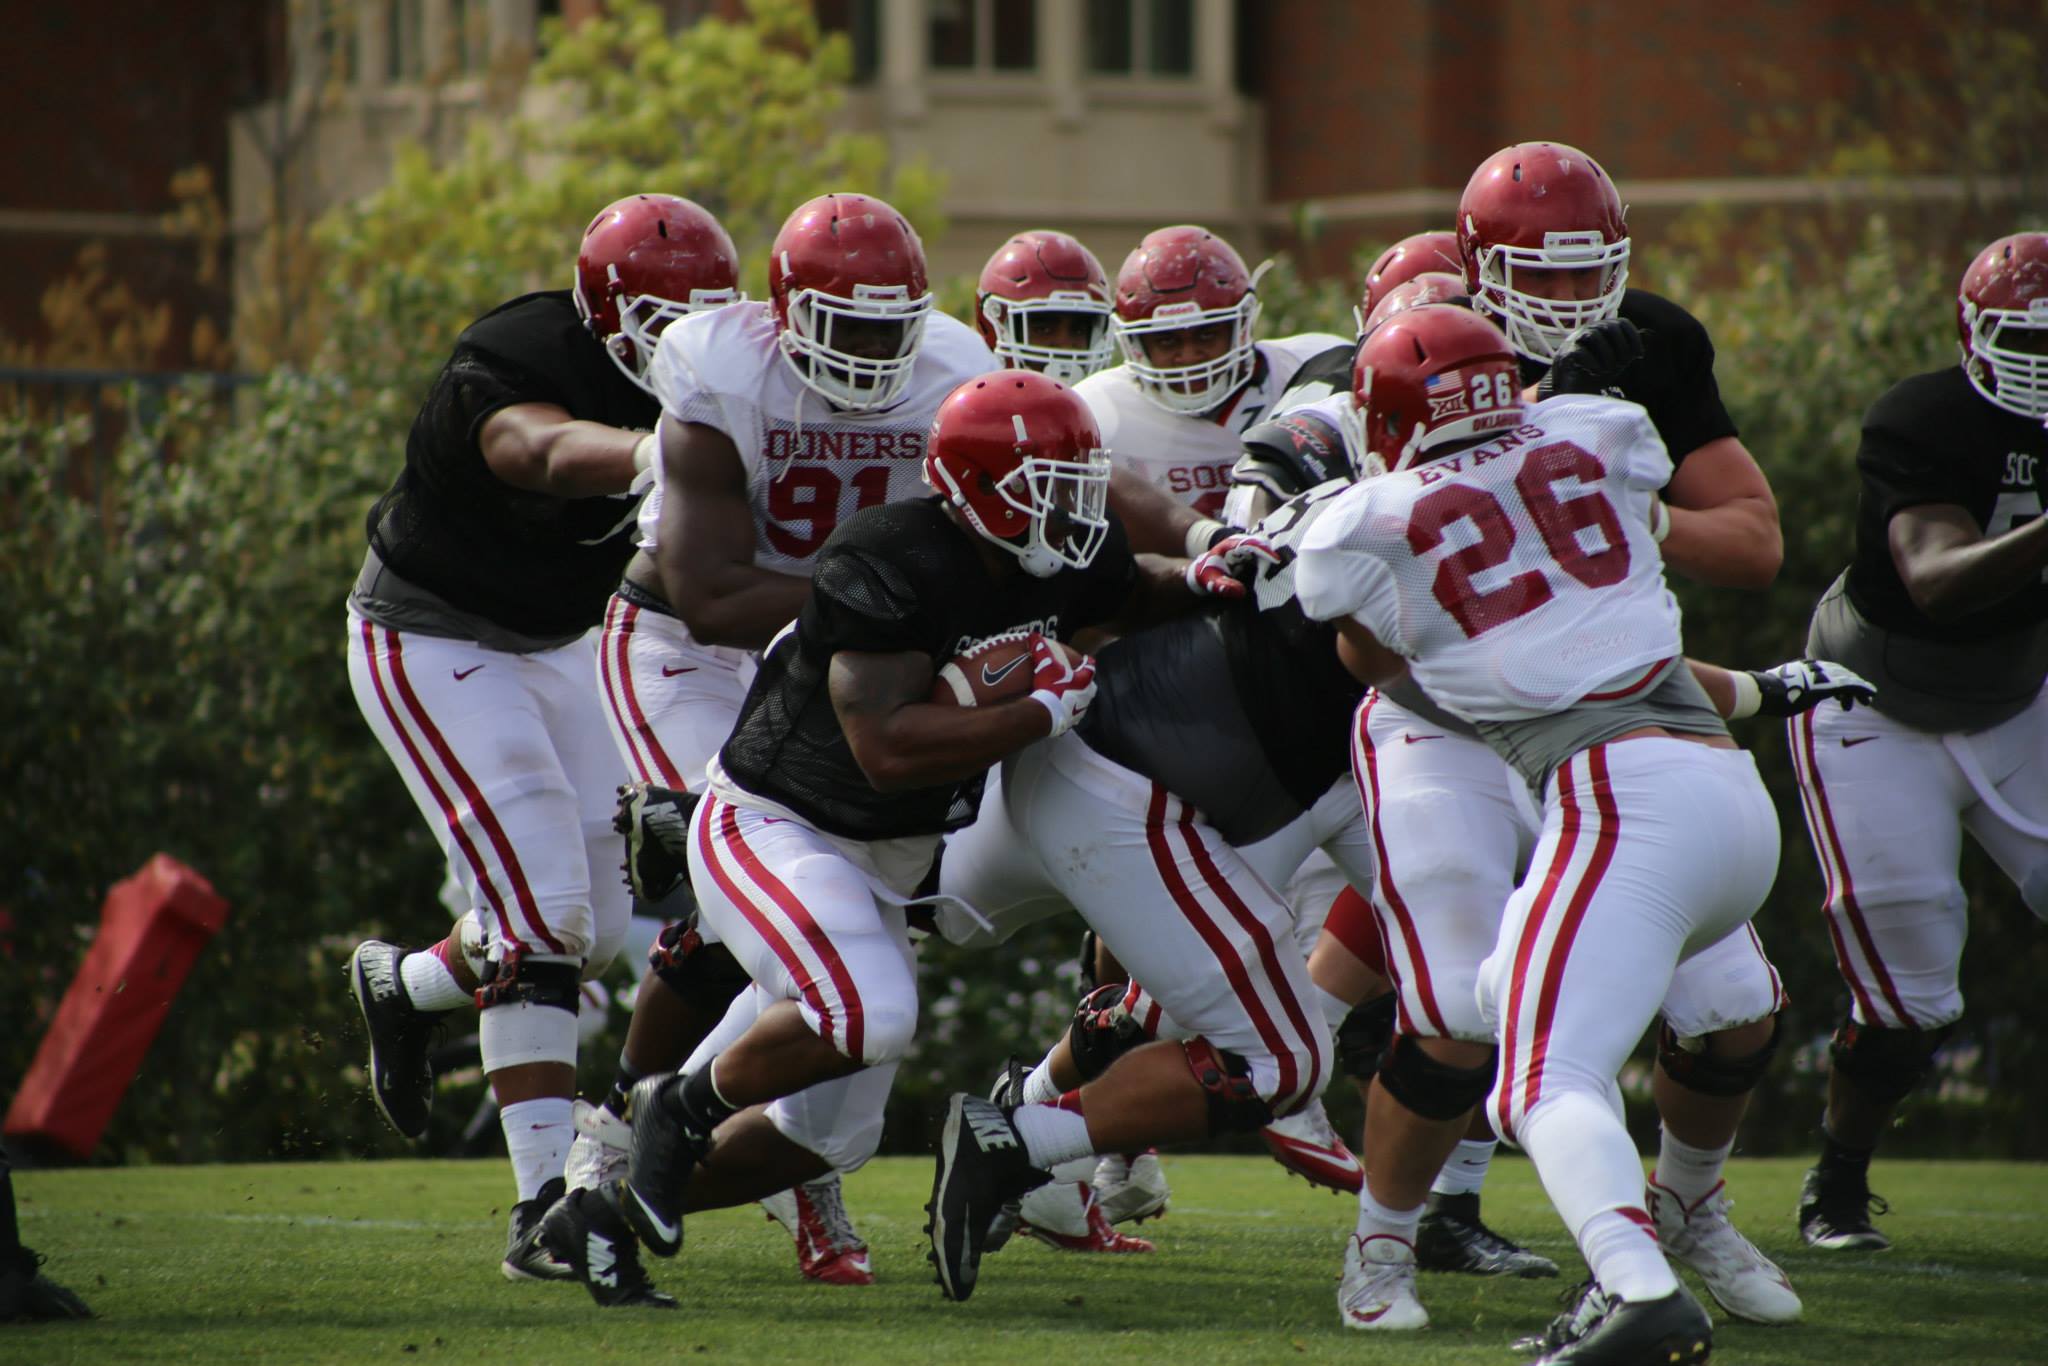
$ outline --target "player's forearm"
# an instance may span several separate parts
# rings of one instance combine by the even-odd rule
[[[1736,708],[1736,686],[1730,671],[1719,666],[1688,658],[1685,661],[1716,711],[1724,719],[1731,718]]]
[[[1783,541],[1775,504],[1767,498],[1741,497],[1700,511],[1669,505],[1670,530],[1661,547],[1665,563],[1687,578],[1710,586],[1755,589],[1766,587],[1774,580],[1783,562]]]
[[[2048,562],[2048,519],[2038,519],[2003,535],[1939,547],[1915,548],[1902,568],[1902,579],[1916,606],[1932,620],[1947,620],[1989,607],[2040,581]]]
[[[1049,733],[1052,719],[1046,708],[1027,696],[973,709],[916,702],[902,706],[856,740],[852,730],[847,733],[856,761],[878,792],[900,791],[957,782],[975,776]]]
[[[688,563],[684,556],[657,555],[663,594],[698,643],[760,650],[800,612],[810,593],[809,579],[731,561],[708,569]]]
[[[486,435],[485,456],[495,474],[510,485],[563,498],[597,497],[627,492],[639,471],[634,454],[648,434],[624,430],[591,421],[578,420],[548,425],[529,423]]]
[[[1127,468],[1113,469],[1108,494],[1108,505],[1123,525],[1133,551],[1175,556],[1185,555],[1188,531],[1204,519],[1190,507],[1172,498],[1142,477]]]

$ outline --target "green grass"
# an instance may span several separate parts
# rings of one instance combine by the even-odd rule
[[[497,1270],[510,1182],[502,1161],[145,1168],[16,1173],[25,1241],[51,1256],[50,1275],[81,1293],[102,1317],[94,1323],[0,1328],[0,1362],[455,1361],[578,1363],[608,1360],[851,1362],[1303,1362],[1514,1363],[1508,1340],[1545,1323],[1563,1282],[1503,1282],[1425,1275],[1421,1291],[1435,1321],[1426,1333],[1380,1339],[1338,1328],[1333,1287],[1353,1207],[1249,1157],[1169,1158],[1173,1213],[1143,1227],[1160,1245],[1155,1256],[1082,1258],[1021,1241],[986,1263],[978,1294],[965,1306],[942,1303],[923,1260],[922,1215],[930,1164],[912,1159],[879,1160],[848,1180],[849,1203],[872,1246],[879,1284],[856,1290],[801,1284],[787,1240],[752,1207],[690,1218],[683,1255],[652,1264],[656,1280],[683,1300],[683,1312],[599,1311],[578,1286],[505,1283]],[[1898,1247],[1882,1255],[1812,1253],[1799,1246],[1789,1217],[1803,1163],[1745,1160],[1730,1171],[1739,1224],[1785,1267],[1807,1303],[1805,1323],[1775,1330],[1718,1321],[1716,1360],[1732,1363],[2016,1363],[2048,1361],[2048,1165],[1881,1162],[1876,1183],[1896,1208],[1883,1225]],[[1580,1266],[1524,1161],[1498,1161],[1486,1197],[1490,1221],[1559,1259],[1569,1282]]]

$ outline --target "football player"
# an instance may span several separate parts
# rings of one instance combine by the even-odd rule
[[[1895,1107],[1921,1080],[1965,1009],[1957,979],[1968,919],[1956,863],[1965,830],[1993,857],[2037,915],[2048,914],[2048,728],[2048,521],[2042,520],[2042,468],[2048,441],[2048,233],[2002,237],[1976,256],[1958,290],[1961,364],[1904,379],[1879,398],[1865,416],[1856,464],[1862,481],[1852,561],[1815,608],[1808,638],[1879,684],[1877,709],[1798,719],[1790,733],[1808,826],[1826,885],[1825,915],[1851,1008],[1834,1037],[1820,1160],[1806,1178],[1797,1215],[1805,1242],[1826,1249],[1882,1249],[1890,1243],[1873,1225],[1867,1166]]]
[[[1437,705],[1456,709],[1543,799],[1543,822],[1529,870],[1500,919],[1497,941],[1477,969],[1477,1005],[1498,1043],[1497,1063],[1475,1039],[1437,1037],[1406,1060],[1407,1031],[1380,1072],[1367,1128],[1369,1177],[1339,1299],[1349,1327],[1419,1327],[1428,1320],[1414,1294],[1414,1231],[1423,1208],[1389,1209],[1377,1196],[1383,1179],[1419,1192],[1435,1161],[1375,1162],[1373,1146],[1389,1121],[1463,1120],[1471,1096],[1484,1093],[1496,1129],[1524,1146],[1595,1276],[1586,1302],[1541,1342],[1544,1362],[1705,1361],[1712,1343],[1709,1318],[1673,1276],[1645,1203],[1640,1162],[1612,1099],[1617,1074],[1652,1018],[1673,1013],[1675,971],[1717,943],[1750,944],[1747,922],[1771,886],[1779,853],[1776,816],[1752,761],[1734,745],[1721,718],[1868,696],[1862,681],[1831,666],[1795,664],[1761,676],[1686,666],[1653,528],[1653,505],[1673,463],[1643,407],[1592,395],[1609,376],[1576,366],[1576,346],[1562,348],[1542,393],[1560,396],[1524,410],[1516,358],[1499,329],[1467,309],[1434,304],[1406,312],[1373,332],[1361,347],[1358,420],[1363,447],[1386,474],[1348,487],[1306,535],[1296,569],[1297,596],[1309,617],[1336,622],[1352,672],[1383,689],[1411,671]],[[1417,1017],[1463,985],[1401,976],[1403,1015]],[[1357,755],[1361,786],[1378,781],[1368,705]],[[1379,1113],[1382,1091],[1407,1099],[1397,1114]]]
[[[933,310],[923,246],[911,225],[887,203],[868,196],[838,192],[810,200],[789,215],[770,248],[770,301],[740,302],[670,328],[654,356],[648,380],[662,403],[660,479],[641,507],[636,551],[607,609],[600,653],[600,682],[617,751],[642,782],[701,793],[707,765],[734,728],[759,649],[796,614],[810,593],[809,569],[833,530],[856,511],[920,494],[925,435],[944,395],[994,362],[970,328]],[[641,988],[614,1087],[603,1106],[585,1114],[571,1160],[572,1186],[595,1187],[623,1172],[630,1136],[623,1123],[627,1091],[642,1076],[673,1072],[748,980],[726,950],[691,935],[685,918],[666,929],[656,949],[658,969]],[[763,1202],[792,1235],[805,1277],[838,1285],[872,1282],[868,1250],[846,1217],[835,1173]],[[628,804],[657,800],[642,787]]]
[[[868,508],[851,515],[820,552],[798,618],[764,653],[735,728],[713,762],[690,828],[690,875],[700,900],[700,933],[723,942],[755,984],[680,1075],[650,1075],[634,1085],[628,1109],[634,1133],[626,1182],[574,1193],[547,1216],[549,1245],[565,1249],[603,1303],[602,1267],[582,1253],[587,1231],[623,1216],[657,1254],[675,1254],[685,1211],[734,1204],[868,1159],[879,1140],[886,1093],[917,1023],[917,991],[904,909],[928,871],[942,833],[973,818],[985,769],[1010,751],[1075,724],[1094,696],[1093,662],[1059,644],[1058,637],[1129,614],[1135,619],[1189,594],[1178,563],[1142,572],[1105,506],[1111,468],[1086,406],[1066,387],[1033,372],[1001,371],[964,383],[945,400],[931,426],[923,475],[939,495]],[[1032,690],[1009,700],[967,709],[928,702],[937,669],[978,642],[1014,632],[1029,637]]]
[[[978,279],[974,323],[1000,362],[1008,367],[1038,371],[1072,386],[1113,363],[1113,345],[1109,330],[1113,310],[1108,281],[1100,262],[1088,248],[1067,233],[1034,229],[1011,238],[989,259]]]
[[[508,1277],[560,1278],[568,1273],[535,1242],[539,1216],[558,1192],[571,1135],[579,980],[609,963],[626,931],[630,903],[614,872],[618,847],[609,830],[610,791],[621,778],[592,685],[595,627],[631,549],[635,513],[654,455],[657,405],[646,373],[659,333],[677,317],[736,298],[737,256],[722,226],[698,205],[670,195],[632,195],[605,208],[585,229],[572,289],[526,294],[486,314],[462,333],[413,424],[401,473],[368,515],[369,550],[348,602],[348,673],[357,702],[431,827],[472,908],[443,943],[411,955],[379,939],[356,946],[350,978],[370,1038],[372,1095],[393,1127],[410,1139],[425,1135],[432,1082],[426,1054],[434,1016],[472,1002],[481,1007],[480,1039],[518,1187],[503,1270]],[[624,1266],[622,1294],[653,1297],[637,1267]]]

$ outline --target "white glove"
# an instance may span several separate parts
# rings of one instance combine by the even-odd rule
[[[1759,714],[1776,718],[1788,718],[1816,708],[1829,699],[1837,699],[1845,710],[1858,703],[1869,704],[1875,697],[1875,688],[1866,680],[1836,662],[1812,660],[1794,660],[1763,671],[1731,671],[1737,695],[1731,720]]]

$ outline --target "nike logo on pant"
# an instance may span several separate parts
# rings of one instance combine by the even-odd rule
[[[690,672],[696,671],[698,666],[687,666],[677,667],[663,666],[661,671],[663,677],[671,677]]]
[[[453,676],[456,681],[462,681],[485,666],[481,665],[477,665],[464,670],[452,670]]]
[[[1844,737],[1839,741],[1843,748],[1852,748],[1882,738],[1878,736],[1855,737],[1857,738]]]
[[[1405,742],[1411,745],[1421,741],[1445,738],[1440,734],[1415,735],[1411,733],[1403,735]]]

